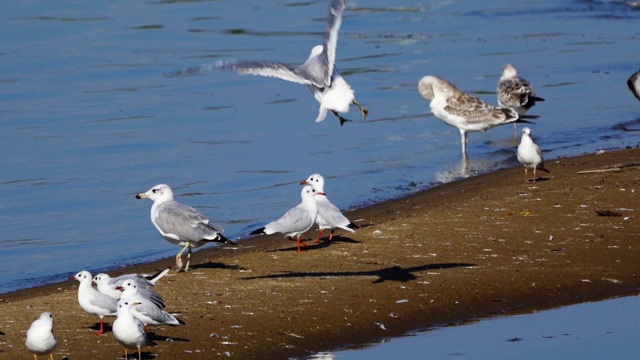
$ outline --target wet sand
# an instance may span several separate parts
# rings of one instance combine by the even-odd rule
[[[295,244],[278,235],[242,240],[243,247],[210,248],[193,254],[191,271],[183,273],[172,272],[155,287],[165,298],[168,312],[176,313],[187,325],[178,327],[165,326],[150,328],[150,334],[156,345],[143,349],[143,358],[190,359],[232,358],[243,359],[278,359],[302,357],[311,353],[398,335],[414,330],[453,324],[494,314],[522,312],[596,299],[635,294],[640,288],[640,222],[637,214],[640,188],[640,149],[627,149],[595,155],[550,160],[545,165],[552,172],[539,174],[538,182],[526,182],[521,166],[438,186],[419,194],[346,213],[361,228],[354,234],[340,232],[331,243],[312,244],[318,232],[305,233],[309,245],[304,253],[297,254]],[[0,295],[0,332],[0,353],[12,359],[31,357],[23,345],[26,330],[42,311],[49,310],[56,316],[55,332],[59,342],[55,358],[84,359],[122,359],[124,352],[109,330],[102,336],[94,335],[99,318],[84,312],[77,303],[77,282],[71,280],[62,283]],[[123,269],[110,275],[134,272],[154,272],[175,264],[173,258]]]

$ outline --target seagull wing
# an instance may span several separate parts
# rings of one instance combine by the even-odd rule
[[[205,239],[214,239],[218,237],[216,228],[209,225],[209,220],[200,212],[194,208],[187,206],[176,201],[171,201],[162,204],[159,208],[156,220],[156,224],[162,231],[164,235],[172,237],[179,241],[199,241]]]
[[[286,81],[307,85],[315,85],[312,80],[302,75],[299,70],[291,68],[290,66],[277,62],[255,61],[238,61],[232,62],[220,63],[217,67],[223,70],[233,71],[241,75],[254,75],[279,78]]]
[[[324,81],[325,85],[330,86],[335,64],[338,35],[341,26],[342,18],[342,14],[346,6],[345,0],[333,0],[331,3],[327,20],[326,29],[324,33],[324,50],[322,56],[322,62],[326,69],[325,77]]]
[[[495,108],[489,104],[471,95],[465,93],[461,93],[460,96],[451,97],[447,98],[445,110],[451,114],[465,118],[468,123],[480,122],[483,121],[495,111]]]

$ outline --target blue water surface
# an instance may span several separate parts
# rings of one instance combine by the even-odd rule
[[[639,68],[640,12],[630,1],[400,0],[348,1],[337,49],[337,63],[360,103],[371,110],[366,122],[354,107],[346,116],[354,121],[341,127],[331,113],[323,123],[314,123],[319,106],[306,87],[280,80],[218,72],[171,78],[164,75],[172,71],[217,60],[260,59],[300,64],[313,46],[321,42],[329,1],[259,0],[174,1],[19,0],[1,4],[0,46],[0,225],[0,293],[62,280],[81,269],[99,271],[176,255],[178,248],[161,239],[149,221],[150,201],[136,201],[133,196],[160,182],[172,185],[177,199],[201,210],[224,228],[226,237],[241,238],[299,202],[299,182],[315,171],[327,177],[326,193],[341,209],[349,209],[405,195],[441,183],[503,167],[517,166],[514,152],[519,137],[511,125],[470,136],[468,164],[461,163],[459,132],[436,119],[416,90],[419,79],[428,74],[443,76],[464,90],[495,104],[495,89],[503,65],[512,62],[546,100],[530,112],[541,117],[530,127],[548,159],[637,145],[640,140],[640,105],[625,86],[626,79]]]
[[[464,325],[440,328],[395,339],[388,339],[378,344],[371,344],[354,349],[327,352],[315,354],[306,359],[315,360],[375,360],[398,359],[462,359],[485,360],[534,360],[545,359],[550,360],[579,359],[583,360],[624,359],[634,358],[640,350],[640,345],[637,340],[640,335],[640,329],[637,325],[640,320],[640,311],[637,295],[613,300],[586,303],[523,315],[497,317]]]

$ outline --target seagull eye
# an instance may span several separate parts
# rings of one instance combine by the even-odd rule
[[[158,189],[152,189],[153,194],[154,193],[158,192]]]

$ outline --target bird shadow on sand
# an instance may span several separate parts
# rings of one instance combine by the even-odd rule
[[[346,243],[353,243],[351,244],[361,243],[361,241],[358,241],[345,236],[338,235],[334,235],[333,239],[329,242],[328,237],[323,238],[320,242],[316,242],[315,238],[303,240],[307,245],[300,248],[305,251],[311,251],[320,249],[328,247],[333,243],[339,243],[337,242]],[[284,252],[297,251],[297,244],[296,246],[285,248],[269,250],[266,252]],[[288,239],[291,241],[295,241],[295,239]]]
[[[551,180],[551,178],[549,177],[536,177],[536,178],[532,180],[533,179],[528,179],[527,182],[529,184],[535,184],[537,182],[542,182]]]
[[[157,343],[162,342],[190,342],[190,340],[188,339],[164,336],[160,334],[160,335],[150,331],[151,332],[147,332],[147,335],[150,341]]]
[[[129,350],[129,353],[127,358],[125,358],[124,353],[119,357],[116,359],[121,359],[126,360],[135,359],[137,360],[138,358],[137,350]],[[141,355],[141,359],[156,359],[158,356],[158,354],[155,354],[149,351],[142,351],[140,355]]]
[[[219,262],[208,262],[206,263],[198,264],[194,264],[190,266],[190,269],[216,269],[237,270],[247,270],[241,266],[237,265],[231,265]]]
[[[272,279],[295,278],[326,277],[348,277],[355,276],[374,277],[378,278],[371,283],[375,284],[387,281],[393,281],[406,282],[415,280],[419,277],[414,273],[433,270],[442,270],[463,267],[475,267],[475,264],[465,263],[439,263],[437,264],[429,264],[413,267],[405,268],[398,266],[389,267],[377,270],[367,271],[337,272],[291,272],[285,271],[278,274],[274,274],[268,275],[242,278],[242,280]]]
[[[105,316],[104,330],[104,334],[109,333],[107,332],[112,332],[112,326],[107,324],[107,319]],[[91,330],[93,330],[97,333],[100,329],[100,323],[98,322],[88,328]],[[115,316],[111,319],[115,320]]]
[[[302,246],[300,249],[303,251],[311,251],[325,248],[331,246],[331,243],[339,243],[337,242],[356,244],[361,243],[361,241],[351,239],[351,238],[335,235],[331,241],[327,238],[322,239],[320,242],[316,242],[316,240],[303,240],[307,246]],[[298,251],[298,245],[290,247],[279,249],[267,250],[267,252],[279,252],[294,251]]]

